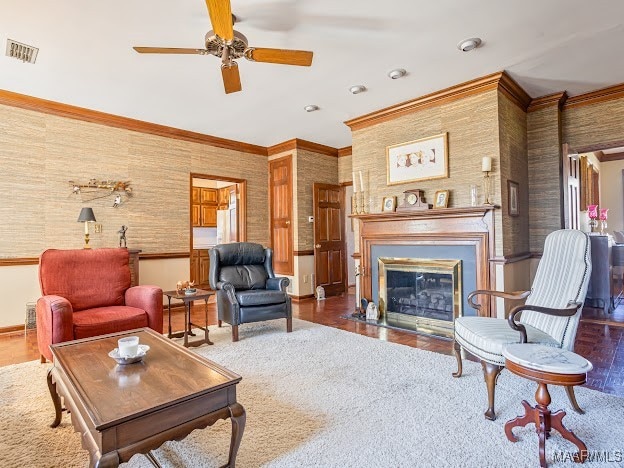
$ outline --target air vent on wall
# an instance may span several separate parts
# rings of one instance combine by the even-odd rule
[[[24,62],[35,63],[39,49],[25,44],[20,43],[10,39],[7,39],[6,55],[20,60]]]

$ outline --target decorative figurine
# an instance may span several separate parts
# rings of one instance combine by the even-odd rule
[[[195,283],[194,281],[187,280],[185,281],[178,281],[176,285],[176,291],[179,295],[180,294],[186,290],[189,289],[194,289]]]
[[[321,286],[317,286],[316,289],[316,297],[317,301],[324,300],[325,300],[325,291],[323,287]]]
[[[120,230],[118,231],[119,237],[119,247],[127,247],[126,242],[126,236],[127,226],[123,225],[122,225]]]

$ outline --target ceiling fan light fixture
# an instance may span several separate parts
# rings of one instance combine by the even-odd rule
[[[389,77],[394,80],[397,79],[404,77],[407,73],[405,69],[394,69],[388,72],[388,77]]]
[[[319,110],[319,106],[315,105],[306,105],[304,108],[305,111],[308,112],[313,112]]]
[[[469,38],[459,42],[457,46],[458,49],[463,52],[468,52],[477,48],[482,44],[482,40],[479,38]]]
[[[354,85],[349,88],[349,91],[353,94],[358,94],[367,91],[367,88],[363,85]]]

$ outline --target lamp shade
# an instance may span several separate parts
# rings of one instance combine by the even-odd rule
[[[78,222],[95,222],[96,220],[94,213],[92,208],[82,208],[79,215]]]

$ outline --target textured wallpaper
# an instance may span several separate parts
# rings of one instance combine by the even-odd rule
[[[246,179],[248,183],[248,240],[265,244],[269,241],[267,193],[267,157],[131,131],[0,105],[0,192],[5,201],[0,206],[0,257],[36,257],[46,248],[80,248],[83,244],[84,224],[76,222],[81,206],[92,206],[98,222],[103,224],[103,233],[92,233],[90,245],[94,247],[118,246],[117,231],[122,224],[127,226],[128,247],[141,249],[147,253],[189,251],[189,174],[193,172]],[[86,202],[72,195],[68,181],[85,182],[92,178],[131,181],[133,196],[117,208],[112,208],[113,196]]]

